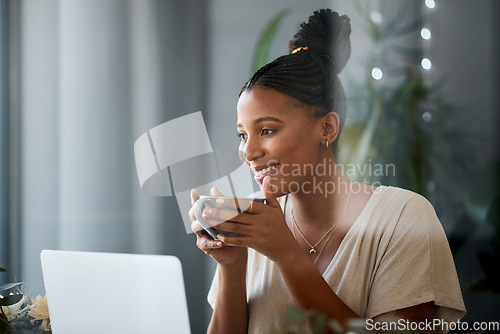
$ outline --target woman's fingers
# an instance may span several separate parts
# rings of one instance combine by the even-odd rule
[[[199,199],[199,195],[197,189],[192,189],[191,192],[191,203],[193,206],[195,202]],[[194,211],[194,207],[191,207],[188,213],[190,221],[192,222],[196,221],[196,219]]]
[[[198,235],[201,236],[201,232],[205,231],[204,230],[200,223],[196,220],[197,221],[192,222],[191,227],[192,231]]]
[[[241,213],[234,209],[228,209],[212,208],[208,207],[210,208],[205,208],[203,212],[204,217],[207,222],[210,220],[218,220],[219,222],[226,221],[237,221],[241,223],[245,223],[246,221],[245,217],[239,216],[242,214]]]
[[[220,248],[224,244],[223,239],[217,240],[213,240],[203,228],[197,220],[191,224],[191,228],[193,232],[197,235],[197,245],[201,250],[206,251],[207,249]],[[241,234],[243,235],[251,233],[252,229],[251,226],[246,225],[238,223],[230,222],[222,222],[209,219],[207,221],[210,225],[215,226],[222,231]]]
[[[212,187],[210,191],[211,195],[214,196],[224,196],[216,187]]]
[[[206,232],[197,231],[198,232],[195,232],[197,236],[197,240],[196,244],[198,248],[207,254],[209,254],[212,250],[222,248],[224,245],[223,241],[211,239]],[[195,225],[198,223],[193,223],[191,228],[194,230],[198,229],[197,228]]]
[[[192,222],[196,221],[196,217],[194,211],[194,207],[191,207],[188,213],[190,221]]]
[[[193,206],[195,202],[199,199],[199,195],[197,189],[192,189],[191,192],[191,203]]]
[[[248,237],[230,236],[228,236],[224,234],[218,234],[217,236],[220,241],[225,245],[230,246],[245,246],[246,243],[248,239]]]
[[[214,240],[213,239],[207,231],[205,231],[205,230],[198,221],[196,221],[192,223],[191,226],[192,231],[196,234],[198,238],[206,238],[210,240]]]
[[[217,205],[222,207],[234,209],[239,210],[242,212],[251,213],[257,213],[261,211],[261,207],[260,206],[265,204],[254,201],[243,199],[237,199],[230,197],[223,197],[225,198],[220,198],[215,201]]]
[[[197,245],[199,249],[203,251],[207,254],[212,250],[215,249],[222,248],[224,244],[223,243],[222,241],[218,240],[209,239],[205,237],[198,237],[197,241]]]
[[[223,222],[221,223],[212,225],[215,226],[219,230],[224,232],[235,233],[244,235],[248,235],[252,233],[253,229],[251,225],[241,224],[242,223],[228,222]]]

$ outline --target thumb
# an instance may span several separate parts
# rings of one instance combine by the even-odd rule
[[[266,200],[267,205],[274,207],[280,207],[280,205],[275,195],[277,189],[274,189],[270,182],[271,178],[269,176],[265,176],[263,180],[262,187],[262,192]]]
[[[224,196],[216,187],[212,187],[210,191],[211,195],[214,196]]]

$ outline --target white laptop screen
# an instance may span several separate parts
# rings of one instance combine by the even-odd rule
[[[188,312],[181,264],[178,258],[172,256],[79,252],[43,250],[41,254],[42,267],[53,333],[57,334],[120,333],[190,333]]]

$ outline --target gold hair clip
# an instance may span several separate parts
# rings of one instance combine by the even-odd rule
[[[294,54],[302,50],[308,50],[308,47],[306,46],[304,47],[298,47],[293,50],[292,50],[291,54]]]

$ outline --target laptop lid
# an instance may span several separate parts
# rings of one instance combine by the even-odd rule
[[[175,256],[83,252],[44,250],[41,253],[42,268],[53,334],[124,333],[190,333],[189,319],[181,263]]]

